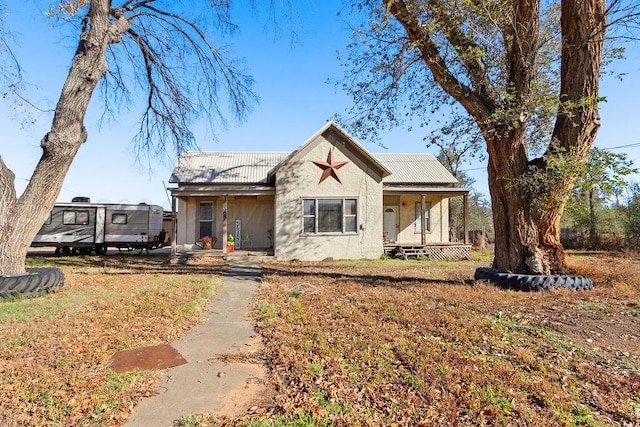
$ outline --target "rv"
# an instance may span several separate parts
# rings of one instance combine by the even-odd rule
[[[106,253],[107,248],[150,250],[163,246],[166,233],[163,227],[163,210],[162,206],[143,204],[111,204],[91,203],[88,198],[74,198],[71,203],[59,203],[55,205],[47,220],[38,233],[30,246],[35,247],[56,247],[56,255],[83,254],[87,255],[93,253],[100,255]]]

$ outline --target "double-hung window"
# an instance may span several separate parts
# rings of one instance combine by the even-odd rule
[[[357,199],[303,199],[303,231],[308,234],[327,233],[355,233],[357,230]]]
[[[213,231],[213,223],[214,221],[213,216],[214,214],[213,203],[209,202],[203,202],[199,204],[198,218],[199,222],[199,233],[198,238],[201,239],[206,236],[214,236]]]
[[[415,220],[414,233],[421,233],[421,202],[417,202],[415,205]],[[431,208],[431,203],[427,202],[425,208],[425,232],[431,232],[430,221],[430,217],[429,213]]]

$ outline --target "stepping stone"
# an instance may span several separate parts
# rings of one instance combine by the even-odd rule
[[[179,352],[169,344],[161,344],[159,345],[151,346],[119,351],[113,355],[111,363],[111,368],[118,373],[130,372],[136,370],[148,370],[170,368],[188,363]]]

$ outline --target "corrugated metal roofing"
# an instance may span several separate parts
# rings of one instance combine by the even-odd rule
[[[265,183],[268,173],[291,153],[285,152],[204,152],[188,151],[182,153],[170,179],[170,183],[196,184],[200,183],[223,184],[254,184]],[[383,179],[384,184],[452,184],[458,182],[433,155],[428,153],[391,154],[385,153],[372,154],[372,156],[392,173]]]
[[[458,182],[448,170],[430,153],[405,153],[401,154],[389,153],[374,153],[373,156],[391,172],[391,175],[384,178],[383,181],[386,184],[410,184],[414,183],[427,184],[456,184]]]
[[[186,151],[181,154],[169,182],[174,183],[248,184],[265,183],[268,172],[290,153],[284,152],[206,152]]]

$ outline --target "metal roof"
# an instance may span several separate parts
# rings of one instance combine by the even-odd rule
[[[405,153],[401,154],[381,153],[374,153],[373,156],[391,172],[391,175],[384,178],[382,183],[389,184],[411,184],[415,183],[428,184],[457,184],[458,180],[430,153]]]
[[[290,153],[286,152],[210,152],[186,151],[181,154],[169,182],[193,184],[201,183],[222,184],[245,184],[266,183],[267,174],[272,169]]]
[[[392,173],[382,165],[374,156],[355,140],[352,136],[336,123],[333,121],[328,121],[324,126],[299,147],[291,153],[278,165],[269,173],[270,176],[276,174],[281,165],[284,164],[300,155],[314,143],[318,141],[318,136],[323,135],[327,130],[334,129],[338,131],[346,141],[350,142],[350,149],[358,152],[367,159],[368,166],[378,168],[384,178],[385,177]]]
[[[286,152],[210,152],[186,151],[181,154],[169,182],[173,183],[194,184],[263,184],[267,182],[267,176],[277,165],[288,157],[292,153]],[[383,184],[424,184],[433,185],[454,184],[458,182],[432,154],[426,153],[390,154],[386,153],[370,154],[392,174],[383,178]]]

